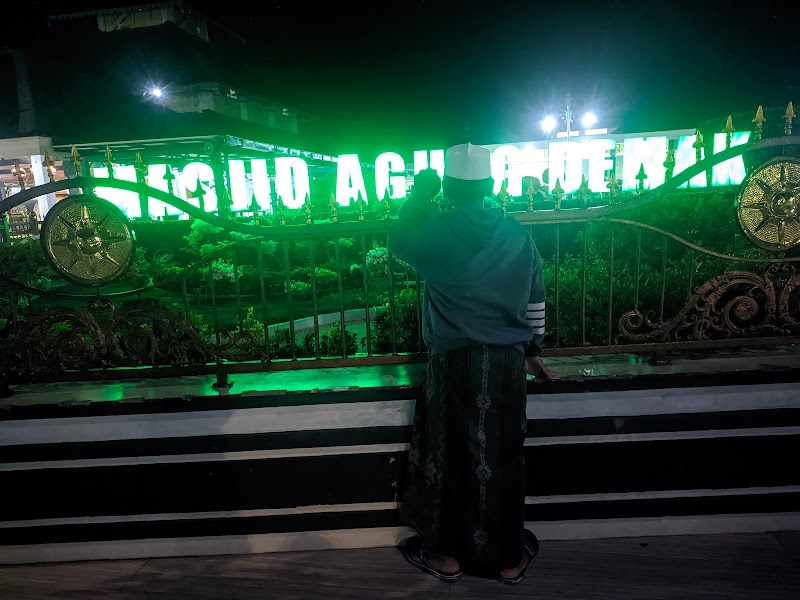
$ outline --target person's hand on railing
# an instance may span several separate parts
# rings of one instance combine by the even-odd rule
[[[535,357],[527,357],[525,363],[526,373],[539,379],[548,380],[554,380],[559,378],[556,373],[545,365],[540,355]]]

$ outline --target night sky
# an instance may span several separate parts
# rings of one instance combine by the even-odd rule
[[[338,150],[369,152],[443,146],[468,140],[484,144],[537,138],[542,117],[563,107],[563,98],[570,92],[577,108],[591,108],[601,116],[598,126],[609,125],[637,131],[690,127],[710,118],[756,109],[757,105],[784,105],[790,100],[800,101],[800,67],[797,40],[800,13],[773,0],[716,2],[704,0],[665,2],[615,0],[587,3],[567,0],[548,2],[419,0],[415,1],[315,3],[283,0],[259,2],[257,9],[236,0],[210,2],[199,0],[191,3],[243,36],[247,42],[238,55],[242,63],[259,71],[249,82],[252,88],[317,115]],[[74,3],[33,2],[39,15],[67,4],[70,11],[88,7]],[[87,6],[111,6],[116,2],[99,0]]]

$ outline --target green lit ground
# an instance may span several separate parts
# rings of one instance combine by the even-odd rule
[[[261,396],[289,392],[340,391],[360,389],[393,388],[419,385],[424,381],[425,364],[409,364],[307,369],[230,375],[234,385],[225,391],[212,388],[214,376],[203,376],[106,382],[31,384],[12,386],[16,394],[0,401],[0,407],[65,403],[84,403],[106,401],[140,401],[164,398],[239,396]],[[629,355],[588,356],[548,358],[544,360],[563,380],[577,382],[593,379],[631,378],[637,376],[687,374],[718,374],[723,386],[725,373],[800,368],[800,348],[778,347],[765,349],[721,351],[701,354],[686,353],[673,358],[670,364],[652,366],[640,357]]]

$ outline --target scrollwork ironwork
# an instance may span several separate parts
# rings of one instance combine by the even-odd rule
[[[731,271],[707,281],[695,289],[683,307],[672,319],[659,323],[637,310],[632,310],[622,315],[618,323],[618,334],[615,339],[616,343],[699,341],[778,335],[800,334],[800,277],[794,267],[789,265],[773,265],[762,275],[744,271]]]
[[[61,307],[45,309],[22,322],[17,329],[6,336],[9,341],[0,355],[3,374],[23,375],[116,367],[201,365],[217,360],[217,353],[214,347],[200,336],[182,315],[173,312],[156,301],[134,301],[125,303],[118,309],[106,298],[94,298],[88,301],[85,309]]]

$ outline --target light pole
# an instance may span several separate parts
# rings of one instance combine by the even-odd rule
[[[566,137],[567,141],[571,141],[572,129],[571,125],[577,115],[574,109],[571,95],[569,92],[565,98],[564,108],[561,113],[561,117],[564,121],[566,125]],[[585,111],[581,117],[581,122],[584,128],[588,129],[594,126],[597,120],[596,114],[591,111]],[[546,117],[541,124],[543,130],[549,134],[558,127],[558,119],[551,115]]]

